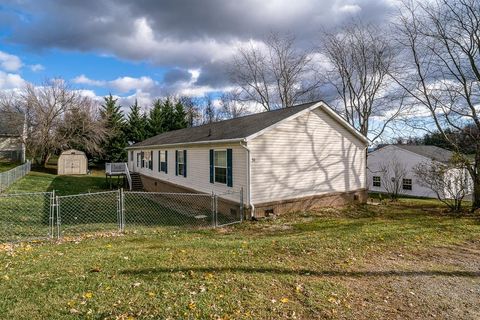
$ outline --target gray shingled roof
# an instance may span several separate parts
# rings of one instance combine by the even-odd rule
[[[453,152],[436,146],[426,145],[395,145],[398,147],[428,158],[440,162],[446,163],[453,157]]]
[[[16,112],[10,112],[0,111],[0,135],[9,136],[18,136],[22,135],[23,131],[24,124],[25,118],[24,114]]]
[[[317,103],[318,101],[281,109],[254,114],[195,127],[187,128],[163,133],[140,142],[133,145],[130,147],[137,147],[159,145],[176,144],[225,140],[240,139],[245,138],[301,111],[307,109]]]

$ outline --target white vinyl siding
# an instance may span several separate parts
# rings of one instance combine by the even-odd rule
[[[346,128],[320,109],[315,110],[283,123],[252,140],[248,145],[251,151],[252,163],[251,162],[252,200],[254,204],[338,192],[346,192],[366,188],[366,144],[349,132]]]
[[[160,172],[157,169],[152,171],[145,168],[135,168],[135,171],[150,177],[165,181],[198,191],[198,192],[224,194],[232,191],[236,192],[244,188],[244,202],[248,204],[247,193],[247,151],[237,143],[235,145],[221,144],[216,145],[210,144],[199,146],[183,146],[180,148],[164,148],[153,149],[154,153],[153,164],[154,168],[158,167],[158,151],[168,151],[168,173]],[[229,187],[225,184],[220,183],[210,184],[210,166],[209,149],[225,150],[228,148],[232,148],[233,187]],[[187,159],[186,163],[187,173],[187,177],[179,176],[175,176],[175,150],[183,150],[187,150]],[[238,193],[233,196],[226,195],[222,197],[238,202],[239,198]],[[143,150],[136,150],[135,153],[139,153]],[[151,149],[145,149],[146,153]]]
[[[368,162],[369,190],[375,192],[386,192],[385,186],[383,183],[380,187],[373,185],[373,176],[382,176],[381,169],[390,163],[395,162],[401,163],[406,168],[406,179],[411,179],[411,190],[403,188],[403,182],[400,186],[400,194],[414,196],[435,198],[436,194],[431,190],[419,184],[415,176],[413,169],[419,163],[430,161],[428,158],[422,156],[395,146],[387,146],[372,152],[368,156]],[[391,173],[387,178],[390,178]]]

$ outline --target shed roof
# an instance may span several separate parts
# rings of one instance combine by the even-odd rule
[[[86,154],[82,151],[74,149],[70,149],[62,151],[60,155],[84,155]]]
[[[428,158],[436,161],[446,163],[450,161],[454,154],[453,152],[436,146],[428,145],[404,145],[398,144],[394,145],[400,148],[417,154]]]
[[[275,110],[258,113],[204,125],[172,131],[160,134],[130,146],[130,148],[175,144],[181,144],[207,142],[242,139],[253,135],[271,126],[300,112],[308,109],[316,105],[329,107],[321,101],[315,101],[294,106]],[[342,121],[344,125],[349,126],[340,116],[336,115]],[[350,129],[356,130],[351,127]]]
[[[0,135],[11,136],[21,136],[24,130],[25,116],[23,113],[17,112],[0,111]]]

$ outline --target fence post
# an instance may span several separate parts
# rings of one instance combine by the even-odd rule
[[[215,196],[213,191],[212,190],[211,198],[212,220],[212,225],[215,229],[216,225],[215,210]]]
[[[240,217],[240,221],[243,222],[244,214],[244,208],[243,191],[243,187],[241,187],[240,196],[240,212],[241,216]]]
[[[125,230],[125,195],[124,190],[125,189],[121,188],[121,204],[120,202],[121,209],[120,214],[121,228],[121,232],[124,232]]]
[[[56,218],[57,234],[57,239],[60,239],[61,237],[61,207],[60,203],[59,198],[58,196],[55,197],[56,201]]]
[[[53,190],[51,194],[50,201],[50,206],[49,221],[49,225],[50,231],[49,229],[50,236],[48,237],[53,238],[54,236],[54,225],[55,217],[54,219],[56,205],[55,196],[55,190]]]

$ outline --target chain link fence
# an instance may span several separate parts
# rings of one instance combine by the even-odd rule
[[[54,192],[15,194],[0,194],[0,242],[28,241],[34,239],[59,238],[73,238],[88,235],[120,233],[125,232],[148,232],[160,227],[171,227],[204,228],[225,226],[243,221],[243,191],[233,192],[218,195],[214,194],[180,193],[138,192],[126,192],[122,190],[62,196],[55,196]]]
[[[54,196],[54,192],[46,192],[42,193],[3,194],[0,194],[0,242],[7,242],[28,241],[38,239],[45,239],[53,237],[54,233],[53,226],[54,219],[53,215],[55,206]]]
[[[9,187],[15,182],[30,172],[31,168],[31,161],[28,160],[27,162],[10,170],[3,172],[0,173],[0,194],[4,191]]]

